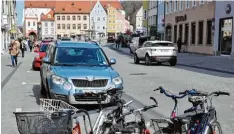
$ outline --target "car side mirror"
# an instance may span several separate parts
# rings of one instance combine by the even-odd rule
[[[39,51],[36,49],[33,51],[37,53]]]
[[[45,63],[50,64],[50,61],[48,57],[44,57],[42,60],[44,64]]]
[[[113,64],[111,65],[116,64],[116,59],[112,58],[110,60],[110,64]]]

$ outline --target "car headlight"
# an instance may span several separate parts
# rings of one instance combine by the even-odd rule
[[[37,58],[35,59],[40,58],[38,53],[37,55],[36,53],[35,58]]]
[[[52,79],[53,83],[58,84],[62,84],[60,85],[64,84],[65,80],[64,78],[54,75],[52,75]]]
[[[71,90],[72,88],[72,87],[71,83],[67,82],[65,82],[63,86],[65,90]]]
[[[120,77],[115,77],[117,78],[113,78],[112,81],[117,85],[121,84],[122,82],[122,78]]]

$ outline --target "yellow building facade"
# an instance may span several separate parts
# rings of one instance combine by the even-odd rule
[[[116,26],[116,20],[117,16],[116,15],[117,11],[114,7],[110,6],[107,8],[108,18],[107,27],[108,25],[107,29],[107,33],[110,34],[115,34],[116,32],[117,27]]]

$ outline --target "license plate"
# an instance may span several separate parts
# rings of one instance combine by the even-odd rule
[[[161,52],[169,52],[169,50],[161,50]]]

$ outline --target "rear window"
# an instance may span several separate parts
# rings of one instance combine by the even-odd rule
[[[163,46],[167,47],[169,46],[169,47],[174,45],[171,43],[152,43],[151,45],[152,47],[156,47],[160,46],[161,47],[165,47]]]
[[[48,46],[49,45],[41,45],[40,50],[40,52],[46,52],[46,50]]]

